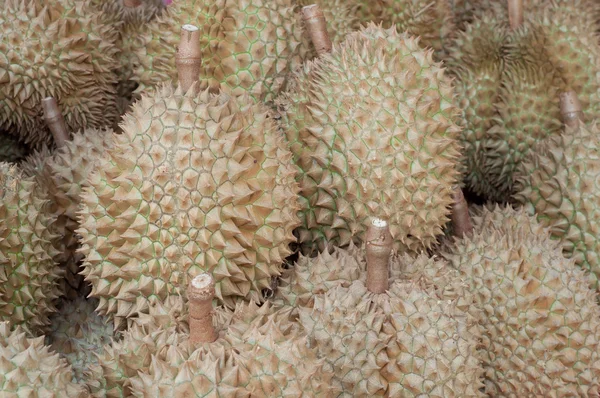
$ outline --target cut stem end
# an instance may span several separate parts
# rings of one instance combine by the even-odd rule
[[[142,3],[142,1],[140,0],[123,0],[123,5],[124,7],[133,8],[139,7]]]
[[[575,91],[569,91],[560,93],[560,109],[563,122],[567,126],[573,127],[577,127],[580,120],[583,121],[584,114],[583,116],[582,106]]]
[[[69,134],[62,114],[58,106],[56,99],[52,97],[49,97],[42,99],[42,106],[45,120],[51,132],[55,142],[58,148],[63,147],[69,139]]]
[[[393,246],[393,239],[390,232],[388,224],[385,220],[374,218],[367,229],[366,238],[367,284],[367,288],[371,293],[381,294],[388,290],[389,286],[389,270],[388,265],[390,256]]]
[[[189,309],[190,317],[190,336],[189,338],[192,343],[207,343],[214,342],[218,336],[214,328],[212,318],[213,311],[212,302],[215,295],[215,285],[214,280],[211,275],[206,272],[197,276],[190,281],[188,288]]]
[[[181,31],[181,37],[178,49],[176,55],[176,63],[179,82],[184,92],[187,92],[194,82],[198,81],[202,65],[201,61],[200,30],[195,25],[183,25]]]
[[[452,214],[451,218],[454,231],[454,234],[460,238],[471,235],[473,231],[473,226],[469,212],[468,206],[461,188],[459,187],[455,187],[452,195],[454,203],[453,202]]]
[[[318,55],[331,52],[332,48],[332,44],[327,29],[327,22],[320,8],[316,3],[302,8],[302,14],[306,29],[316,50]]]
[[[515,30],[520,27],[523,23],[523,0],[508,0],[508,10],[509,22],[511,29]]]

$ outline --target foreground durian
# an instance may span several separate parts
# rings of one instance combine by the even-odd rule
[[[301,257],[299,261],[282,280],[278,292],[278,299],[298,308],[300,322],[307,331],[314,349],[327,360],[326,364],[335,374],[333,386],[341,390],[343,396],[380,396],[399,397],[418,396],[479,397],[482,372],[476,351],[478,331],[473,318],[466,313],[473,301],[456,271],[440,260],[426,257],[393,256],[390,262],[391,237],[383,220],[373,220],[374,226],[369,229],[366,248],[335,249],[333,253],[325,252],[314,258]]]
[[[83,386],[79,385],[73,380],[71,367],[58,354],[51,351],[49,347],[44,345],[44,337],[29,339],[21,329],[11,330],[8,322],[0,322],[0,359],[2,366],[0,373],[0,395],[4,397],[58,397],[81,398],[87,397],[88,394]]]
[[[208,274],[200,274],[191,281],[187,293],[189,306],[181,297],[170,297],[171,303],[183,308],[190,316],[178,321],[174,318],[155,318],[147,322],[134,322],[130,329],[124,333],[122,341],[115,344],[99,357],[99,365],[94,376],[96,384],[92,389],[94,396],[129,396],[160,397],[203,396],[211,392],[220,396],[260,396],[331,397],[329,383],[332,374],[322,370],[322,364],[307,347],[306,337],[291,319],[289,310],[276,308],[267,303],[261,307],[252,304],[239,304],[234,312],[219,308],[213,309],[214,283]]]
[[[476,299],[470,310],[479,320],[482,330],[480,354],[485,371],[485,392],[491,396],[545,396],[550,393],[555,397],[594,397],[600,392],[600,311],[594,292],[589,287],[587,278],[574,262],[563,257],[561,247],[549,238],[548,231],[522,210],[497,207],[493,210],[485,209],[473,220],[474,228],[472,236],[458,241],[446,258],[458,270]]]
[[[386,30],[371,24],[360,31],[351,33],[342,44],[334,45],[330,54],[324,54],[298,71],[292,90],[279,99],[284,129],[296,163],[301,169],[298,179],[300,185],[302,226],[297,231],[304,251],[323,250],[327,245],[346,246],[353,239],[362,241],[369,215],[388,219],[397,247],[417,252],[432,245],[448,219],[452,188],[458,177],[458,127],[453,120],[458,109],[452,105],[452,88],[440,65],[432,61],[431,52],[421,49],[414,38],[390,28]]]
[[[75,300],[63,303],[58,313],[51,318],[51,327],[46,336],[46,344],[66,359],[72,368],[75,381],[82,383],[89,377],[89,368],[97,363],[97,357],[102,351],[105,345],[110,344],[113,337],[113,325],[108,319],[96,313],[97,300],[80,297]]]
[[[302,28],[299,17],[295,12],[293,0],[261,0],[249,2],[242,2],[235,0],[182,0],[175,2],[167,8],[164,14],[148,25],[143,36],[144,40],[136,51],[139,66],[135,71],[135,79],[140,85],[140,90],[159,85],[163,82],[175,79],[177,72],[174,57],[176,47],[180,40],[180,26],[187,24],[198,25],[201,31],[202,61],[200,77],[214,89],[223,89],[236,95],[246,92],[255,100],[271,101],[285,87],[290,73],[302,63],[308,51],[308,47],[302,45]]]
[[[88,12],[86,2],[78,0],[6,0],[0,8],[0,21],[3,31],[0,41],[0,53],[5,54],[0,59],[0,128],[15,130],[23,142],[32,146],[52,143],[52,137],[42,118],[40,101],[49,96],[54,96],[63,110],[67,125],[72,132],[87,127],[100,128],[114,123],[117,117],[115,84],[116,80],[116,47],[107,37],[106,30],[110,28],[102,22],[98,13]]]
[[[38,333],[49,324],[48,315],[55,311],[54,301],[59,297],[58,284],[64,273],[52,259],[58,254],[52,243],[55,238],[51,232],[55,217],[46,211],[48,203],[47,196],[37,188],[33,177],[24,177],[22,171],[16,166],[0,162],[0,321],[10,321],[11,325],[22,325],[27,332]]]
[[[144,96],[124,118],[122,135],[115,135],[115,146],[107,151],[106,160],[90,178],[90,187],[82,195],[83,208],[80,212],[82,251],[85,255],[84,270],[85,279],[92,284],[92,296],[100,299],[99,311],[103,314],[113,314],[119,319],[133,316],[154,300],[161,300],[185,287],[189,278],[207,270],[216,278],[218,300],[231,308],[237,299],[262,300],[261,290],[269,288],[272,277],[279,275],[283,260],[290,252],[288,245],[295,240],[291,231],[298,225],[297,186],[294,179],[296,170],[269,110],[263,104],[256,104],[247,96],[235,98],[223,93],[214,95],[195,86],[186,92],[164,84],[155,94]]]

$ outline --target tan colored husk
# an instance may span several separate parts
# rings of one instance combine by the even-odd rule
[[[560,93],[560,106],[561,116],[563,121],[565,125],[572,127],[576,127],[581,119],[582,121],[584,116],[583,109],[576,92],[571,90],[572,91],[568,91]]]
[[[327,30],[327,23],[323,13],[318,4],[312,4],[302,8],[302,14],[306,29],[316,50],[318,55],[331,52],[332,48],[332,43]]]
[[[44,118],[51,132],[57,147],[63,147],[69,139],[69,134],[62,114],[54,97],[47,97],[42,100],[42,105],[44,113]]]
[[[374,218],[367,229],[366,236],[366,247],[367,277],[366,286],[369,291],[378,294],[383,293],[389,288],[389,272],[388,265],[393,246],[393,239],[390,232],[388,223],[383,220]]]
[[[186,92],[192,86],[194,82],[198,81],[202,65],[201,58],[200,35],[200,30],[196,26],[187,24],[182,26],[180,43],[176,55],[176,63],[178,74],[178,79],[183,91]]]

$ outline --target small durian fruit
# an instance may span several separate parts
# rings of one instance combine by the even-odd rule
[[[88,12],[85,2],[77,0],[5,0],[0,8],[0,25],[4,31],[0,44],[0,79],[0,128],[14,130],[24,143],[33,147],[52,143],[52,137],[43,119],[41,100],[52,95],[61,107],[68,128],[72,131],[90,127],[99,128],[113,124],[118,118],[115,86],[117,79],[114,71],[117,67],[115,44],[106,38],[106,31],[109,27],[102,22],[98,13]]]
[[[290,73],[302,63],[307,56],[308,48],[302,45],[302,25],[299,17],[295,12],[295,0],[257,0],[250,2],[242,2],[235,0],[179,0],[170,5],[161,16],[146,26],[142,36],[144,40],[136,50],[137,66],[134,79],[140,84],[138,91],[157,86],[169,80],[176,80],[177,72],[174,61],[175,49],[180,41],[180,26],[187,24],[197,25],[200,29],[202,67],[200,77],[214,90],[222,89],[234,95],[247,93],[255,100],[271,101],[286,85]]]
[[[301,168],[298,178],[301,190],[301,226],[297,231],[303,252],[323,251],[326,246],[347,246],[353,238],[356,242],[363,240],[370,215],[388,219],[397,248],[417,252],[432,245],[448,219],[452,188],[458,179],[459,150],[458,137],[460,130],[454,121],[458,110],[452,103],[453,92],[451,82],[439,64],[432,62],[432,52],[422,50],[415,39],[392,28],[387,30],[371,24],[362,30],[350,34],[344,42],[298,70],[292,90],[278,98],[283,127],[296,163]]]
[[[593,288],[599,289],[600,267],[600,243],[597,231],[600,221],[596,209],[600,204],[597,190],[597,182],[600,177],[600,127],[596,118],[589,123],[578,122],[578,117],[569,118],[569,113],[575,114],[582,113],[582,107],[573,91],[561,94],[562,104],[574,104],[575,108],[564,107],[567,125],[563,134],[551,137],[523,163],[521,177],[517,182],[517,192],[514,196],[515,200],[524,206],[531,215],[535,215],[542,225],[549,228],[552,238],[562,241],[564,256],[575,259],[575,263],[587,271]]]
[[[84,383],[89,376],[89,368],[98,361],[97,356],[105,346],[111,342],[114,336],[112,323],[107,318],[97,314],[94,309],[97,304],[97,300],[80,297],[75,300],[63,302],[59,312],[51,317],[51,326],[49,331],[46,335],[46,344],[65,358],[72,368],[75,380],[80,383]]]
[[[58,254],[53,244],[55,237],[52,232],[56,218],[45,210],[49,200],[43,191],[36,188],[35,178],[23,176],[22,170],[15,165],[0,162],[0,321],[10,321],[11,325],[19,325],[32,334],[42,332],[49,323],[48,315],[56,310],[54,302],[59,296],[58,284],[63,276],[64,272],[53,259]]]
[[[254,102],[248,95],[237,97],[224,93],[212,94],[209,89],[199,89],[198,83],[186,91],[186,86],[194,79],[180,75],[182,85],[176,89],[169,83],[150,95],[143,95],[122,123],[123,134],[114,136],[115,146],[108,150],[102,165],[90,178],[90,185],[82,195],[81,228],[77,231],[81,236],[85,280],[92,284],[91,296],[99,298],[100,314],[114,314],[116,326],[147,307],[150,299],[162,300],[186,287],[189,279],[202,272],[210,272],[216,280],[216,295],[220,302],[231,308],[239,298],[263,302],[261,291],[270,287],[271,278],[280,274],[284,258],[291,253],[289,244],[295,241],[292,230],[299,225],[297,196],[296,169],[270,110],[263,104]],[[184,55],[183,44],[198,43],[198,28],[185,26],[180,54]],[[188,72],[196,67],[179,57],[180,70]]]
[[[330,386],[331,373],[322,370],[322,363],[307,346],[306,335],[301,332],[300,326],[292,321],[290,310],[279,309],[267,303],[260,307],[254,304],[238,304],[234,312],[220,308],[213,308],[215,285],[213,278],[205,272],[191,280],[187,292],[186,311],[189,315],[189,332],[182,331],[183,327],[172,320],[170,324],[154,317],[155,322],[139,324],[134,321],[129,330],[124,333],[122,341],[116,343],[100,356],[96,375],[97,385],[102,385],[105,390],[92,390],[94,396],[122,396],[167,397],[202,396],[210,393],[220,396],[295,397],[331,397]],[[171,297],[182,302],[182,298]]]
[[[300,322],[306,330],[314,348],[326,361],[326,369],[335,372],[333,386],[341,391],[343,396],[370,396],[403,397],[413,396],[480,397],[482,369],[477,356],[477,326],[467,312],[472,301],[457,273],[443,261],[422,255],[414,259],[406,255],[390,257],[392,241],[386,221],[375,219],[368,231],[365,249],[336,249],[333,255],[325,252],[313,259],[302,257],[280,289],[283,300],[298,307]]]
[[[475,299],[470,311],[478,319],[482,329],[480,353],[485,372],[485,393],[491,396],[531,397],[538,396],[571,397],[596,397],[600,391],[600,309],[596,300],[596,293],[589,286],[587,277],[574,261],[563,258],[561,246],[549,238],[548,230],[522,209],[516,210],[509,207],[486,209],[473,219],[474,229],[472,236],[456,242],[452,250],[444,255],[453,267],[458,270]]]
[[[74,381],[70,365],[56,353],[50,350],[48,346],[44,345],[44,337],[30,338],[18,327],[13,331],[11,331],[9,322],[0,322],[0,359],[2,366],[0,373],[0,397],[58,397],[81,398],[89,396],[85,388]]]
[[[49,97],[42,100],[44,117],[57,145],[57,150],[51,150],[45,147],[30,156],[22,165],[26,175],[35,177],[38,188],[47,193],[49,202],[45,210],[57,218],[53,226],[53,231],[57,238],[53,243],[59,252],[55,259],[65,271],[64,278],[60,283],[60,289],[62,294],[73,300],[79,296],[89,294],[89,287],[85,283],[79,266],[83,257],[78,251],[79,245],[75,231],[79,226],[77,219],[80,203],[80,196],[84,187],[88,186],[88,177],[98,165],[105,152],[113,145],[113,131],[109,129],[100,130],[89,128],[70,135],[61,112],[54,98]]]

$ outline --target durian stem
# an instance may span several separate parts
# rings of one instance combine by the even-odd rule
[[[520,27],[523,23],[523,0],[508,0],[508,14],[510,27],[514,30]]]
[[[452,223],[455,235],[461,238],[472,234],[473,228],[472,222],[469,213],[468,206],[461,188],[456,186],[453,191],[452,197],[454,202],[452,209]]]
[[[331,52],[332,48],[332,44],[327,31],[327,23],[320,7],[316,3],[302,8],[302,13],[306,28],[310,36],[312,42],[316,50],[318,55]]]
[[[142,3],[142,1],[140,0],[123,0],[123,5],[126,7],[130,8],[134,8],[139,7]]]
[[[583,115],[582,106],[575,91],[568,91],[560,93],[560,108],[562,119],[565,125],[571,127],[577,127],[580,120],[583,121],[584,113]]]
[[[389,284],[389,272],[388,265],[390,256],[393,246],[393,239],[390,232],[388,224],[385,220],[374,218],[368,228],[366,234],[367,287],[370,292],[378,294],[383,293],[388,290]]]
[[[212,318],[213,311],[212,302],[215,295],[215,285],[213,277],[206,272],[197,276],[191,280],[188,289],[190,334],[189,340],[193,343],[207,343],[214,342],[218,337],[213,325]]]
[[[200,34],[198,27],[189,24],[182,26],[181,32],[181,38],[176,55],[176,63],[179,82],[184,92],[187,92],[194,82],[198,81],[202,64],[201,59]]]
[[[64,146],[69,139],[69,134],[62,114],[54,97],[48,97],[43,99],[42,100],[42,106],[44,114],[44,118],[52,134],[57,147],[59,148]]]

